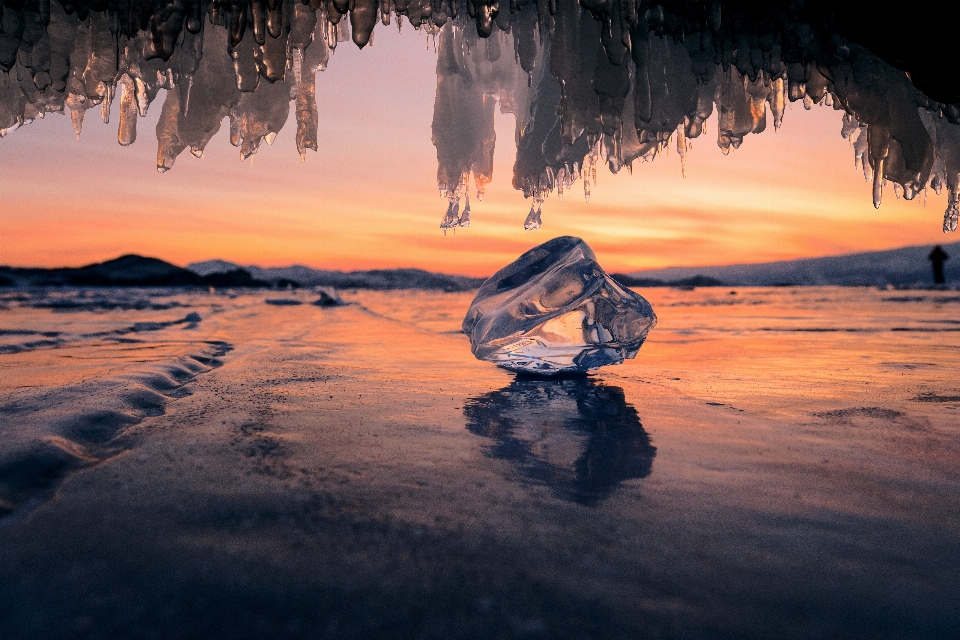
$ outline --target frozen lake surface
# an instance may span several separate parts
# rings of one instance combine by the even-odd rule
[[[960,636],[960,379],[960,292],[822,288],[724,289],[643,289],[660,319],[636,359],[576,380],[525,380],[474,358],[459,325],[473,294],[345,292],[346,307],[314,307],[315,292],[196,293],[168,290],[73,290],[0,293],[0,638],[705,638],[940,638]]]

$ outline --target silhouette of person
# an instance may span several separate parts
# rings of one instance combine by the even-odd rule
[[[949,259],[949,255],[943,250],[941,246],[936,245],[928,258],[932,263],[935,284],[945,284],[944,267],[944,262]]]

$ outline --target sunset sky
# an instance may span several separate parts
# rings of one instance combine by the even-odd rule
[[[310,152],[302,165],[294,144],[295,122],[292,116],[272,147],[263,145],[253,164],[240,162],[225,125],[199,161],[185,152],[168,174],[157,174],[155,126],[163,100],[158,98],[138,127],[138,142],[127,149],[116,144],[116,117],[106,126],[99,121],[99,109],[89,110],[80,143],[75,140],[69,117],[53,114],[0,139],[0,264],[23,266],[77,266],[134,252],[181,264],[215,258],[269,267],[298,263],[321,268],[352,269],[406,267],[487,276],[525,250],[560,234],[584,237],[609,271],[767,261],[952,241],[940,231],[945,195],[898,202],[888,187],[880,211],[873,209],[869,187],[854,166],[850,144],[840,137],[840,112],[816,107],[808,113],[797,103],[787,112],[781,132],[748,137],[741,148],[725,158],[717,147],[715,117],[688,156],[686,180],[675,151],[615,176],[601,168],[590,202],[585,204],[580,183],[560,202],[552,195],[543,206],[543,229],[529,232],[521,228],[530,204],[510,185],[515,150],[513,117],[498,116],[495,177],[482,204],[472,200],[472,227],[444,235],[438,225],[446,206],[436,188],[436,153],[430,139],[436,81],[435,54],[424,36],[407,27],[400,36],[391,28],[377,29],[375,46],[362,50],[343,42],[318,80],[320,153]]]

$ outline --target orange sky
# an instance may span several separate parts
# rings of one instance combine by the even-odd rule
[[[544,228],[529,233],[521,228],[530,204],[510,186],[515,148],[513,119],[498,116],[494,180],[483,203],[472,202],[473,226],[444,236],[438,225],[446,206],[436,188],[436,157],[430,130],[435,89],[435,55],[421,33],[380,29],[374,47],[361,51],[344,42],[318,78],[321,153],[310,153],[302,165],[294,145],[295,123],[292,116],[272,147],[263,146],[252,165],[240,162],[224,126],[201,160],[182,154],[171,172],[157,174],[154,128],[162,103],[155,102],[148,117],[139,123],[137,144],[125,149],[116,144],[116,118],[107,126],[98,121],[99,110],[89,111],[81,142],[75,141],[69,118],[53,114],[0,139],[0,265],[75,266],[134,252],[180,263],[216,258],[269,267],[300,263],[316,267],[346,269],[408,267],[487,276],[526,249],[560,234],[584,237],[609,271],[776,260],[951,241],[939,231],[946,197],[931,194],[927,203],[897,201],[889,188],[879,212],[872,207],[869,187],[853,165],[852,149],[839,135],[840,114],[826,107],[806,111],[798,104],[786,113],[783,130],[748,137],[741,148],[724,158],[717,147],[715,119],[688,156],[686,180],[682,178],[676,151],[614,177],[602,168],[590,202],[585,204],[580,183],[560,202],[552,195],[543,206]]]

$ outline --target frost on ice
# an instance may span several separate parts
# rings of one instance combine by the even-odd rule
[[[405,20],[436,41],[438,78],[432,135],[438,158],[438,187],[447,201],[443,229],[470,225],[469,190],[480,200],[493,172],[495,110],[515,115],[517,150],[512,183],[532,201],[525,228],[539,228],[543,201],[553,191],[560,197],[579,180],[588,199],[601,163],[614,172],[653,158],[675,143],[682,165],[692,140],[705,134],[705,120],[717,113],[717,142],[726,154],[740,146],[746,135],[781,125],[788,102],[828,106],[843,113],[842,135],[852,141],[856,163],[870,183],[874,205],[879,206],[885,189],[910,200],[930,188],[949,192],[943,230],[955,230],[960,209],[960,92],[949,73],[941,81],[921,52],[937,45],[937,37],[905,24],[892,34],[873,27],[882,22],[873,4],[848,0],[660,0],[214,0],[3,0],[0,9],[0,137],[50,112],[69,113],[78,137],[89,109],[98,108],[104,123],[110,119],[112,101],[119,100],[118,142],[125,146],[137,140],[137,123],[163,88],[166,94],[157,130],[159,171],[169,170],[185,150],[198,157],[228,117],[230,140],[247,159],[283,128],[293,105],[296,122],[295,144],[301,156],[319,149],[315,78],[339,43],[372,44],[375,27]],[[906,28],[902,45],[892,44]]]
[[[634,358],[656,320],[652,307],[643,297],[620,285],[606,274],[597,262],[594,253],[582,239],[566,236],[553,239],[527,252],[483,283],[463,322],[463,331],[470,339],[474,356],[514,371],[549,375],[582,372]]]

